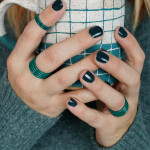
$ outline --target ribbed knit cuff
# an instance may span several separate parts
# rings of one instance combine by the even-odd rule
[[[130,127],[126,133],[114,146],[107,148],[104,147],[99,145],[96,141],[95,133],[95,129],[92,128],[91,133],[91,140],[93,144],[93,150],[150,150],[149,138],[147,132],[146,133],[146,128],[143,122],[141,109],[140,106],[140,102],[139,104],[138,111],[135,119],[133,123]]]
[[[7,79],[7,69],[0,80],[0,150],[29,150],[44,133],[53,126],[54,126],[57,121],[61,116],[61,114],[59,117],[55,118],[49,118],[45,116],[40,114],[32,109],[22,102],[22,101],[16,94],[13,90],[8,80]]]

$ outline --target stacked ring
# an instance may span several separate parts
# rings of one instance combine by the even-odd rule
[[[127,112],[129,107],[127,99],[125,97],[124,95],[125,103],[122,109],[118,111],[114,111],[112,110],[107,107],[107,108],[113,116],[120,117],[124,116]]]
[[[43,29],[47,31],[51,29],[51,26],[49,27],[43,24],[39,18],[39,14],[38,13],[35,17],[35,20],[38,25]]]
[[[52,74],[50,73],[45,73],[41,71],[37,68],[36,63],[35,61],[37,56],[36,56],[30,61],[29,65],[29,68],[32,74],[36,77],[42,79],[44,79],[50,76]]]

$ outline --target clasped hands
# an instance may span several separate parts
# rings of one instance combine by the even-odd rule
[[[129,31],[121,27],[116,27],[114,34],[116,40],[124,50],[127,56],[124,62],[107,51],[99,50],[89,55],[80,61],[70,66],[60,70],[46,79],[38,79],[29,71],[29,63],[35,55],[34,53],[46,31],[40,28],[33,19],[25,28],[22,34],[18,40],[16,46],[13,51],[7,59],[8,79],[14,91],[26,105],[38,112],[49,117],[57,117],[67,108],[76,116],[91,126],[95,128],[97,142],[104,147],[109,147],[117,143],[126,132],[133,122],[136,115],[139,97],[140,83],[140,79],[145,59],[145,55],[137,41]],[[68,59],[80,53],[86,49],[94,45],[103,38],[103,32],[101,28],[97,26],[89,27],[79,32],[71,37],[53,45],[38,55],[36,60],[36,64],[39,69],[46,73],[54,71]],[[57,12],[52,9],[52,4],[47,7],[39,16],[40,20],[47,26],[53,26],[64,14],[67,5],[63,2],[63,8]],[[98,69],[99,67],[109,73],[117,79],[119,82],[111,86],[106,83],[93,73],[93,71]],[[121,117],[115,117],[108,111],[107,107],[115,111],[120,110],[124,105],[124,95],[128,101],[129,107],[128,113]],[[86,88],[68,92],[63,91],[72,84],[79,79]],[[101,109],[97,108],[97,110],[87,107],[84,103],[90,102],[97,100],[98,102],[98,107],[102,102],[106,105]]]

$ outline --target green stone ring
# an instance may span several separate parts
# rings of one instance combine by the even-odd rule
[[[118,111],[114,111],[110,109],[107,107],[107,108],[113,116],[120,117],[124,116],[127,112],[129,107],[127,99],[126,99],[124,95],[125,103],[125,104],[122,109]]]
[[[38,25],[43,29],[47,31],[51,29],[51,27],[49,27],[43,24],[39,18],[39,14],[38,13],[35,17],[35,20]]]
[[[29,64],[29,68],[32,74],[36,77],[42,79],[44,79],[50,76],[52,74],[50,73],[45,73],[39,70],[36,65],[35,61],[37,56],[35,56],[30,62]]]

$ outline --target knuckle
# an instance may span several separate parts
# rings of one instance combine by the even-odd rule
[[[82,118],[86,118],[85,117],[87,111],[86,107],[80,107],[77,111],[77,112]]]
[[[21,90],[23,89],[24,85],[24,77],[20,76],[16,76],[14,80],[14,83],[17,88]]]
[[[28,89],[30,88],[27,86],[25,86],[24,89],[24,91],[28,97],[28,103],[29,101],[31,105],[32,103],[33,108],[34,108],[39,111],[44,111],[49,110],[48,107],[49,109],[49,105],[44,103],[42,102],[44,101],[41,101],[43,97],[44,96],[41,96],[40,90],[35,88],[34,89],[32,88]]]
[[[146,57],[144,52],[141,48],[137,42],[137,41],[133,35],[130,35],[128,40],[127,43],[128,46],[131,50],[132,48],[135,49],[136,48],[140,51],[136,54],[138,55],[130,56],[132,57],[132,61],[136,63],[134,64],[140,64],[144,62]]]
[[[76,40],[78,44],[81,49],[85,47],[84,46],[85,44],[83,39],[81,37],[83,36],[77,35],[76,38]]]
[[[16,74],[16,73],[15,69],[16,71],[16,67],[18,71],[17,63],[17,59],[16,58],[12,56],[12,53],[7,59],[6,63],[7,69],[10,73]]]
[[[55,108],[54,110],[55,106],[53,109],[50,105],[50,108],[49,106],[47,110],[45,109],[42,110],[43,114],[47,115],[49,117],[54,118],[58,117],[59,113]]]
[[[142,58],[144,62],[146,58],[146,55],[143,51]]]
[[[110,70],[113,72],[118,72],[118,70],[121,70],[122,64],[121,66],[121,61],[117,59],[119,59],[120,58],[116,59],[113,55],[112,57],[113,59],[111,65],[110,66]]]
[[[50,117],[54,117],[54,118],[58,116],[58,112],[57,112],[55,108],[55,110],[51,108],[50,107],[51,111],[50,109],[49,114]]]
[[[129,48],[133,48],[137,45],[138,45],[136,38],[134,37],[135,36],[130,33],[127,39],[127,43]]]
[[[118,99],[115,101],[114,100],[114,104],[113,108],[118,111],[119,110],[121,110],[124,105],[124,97],[122,95],[122,97]]]
[[[134,85],[139,85],[141,80],[141,78],[139,74],[137,73],[135,73],[134,78],[133,82],[134,80]]]
[[[133,87],[138,86],[140,85],[141,79],[140,75],[138,73],[134,73],[136,74],[132,75],[132,80],[131,78],[130,82],[128,82],[129,87]]]
[[[92,112],[94,113],[92,117],[93,118],[90,118],[88,122],[90,125],[94,125],[98,124],[99,118],[99,113],[96,111]]]
[[[6,63],[7,63],[7,68],[9,68],[7,69],[12,68],[13,60],[11,56],[9,56]]]
[[[18,61],[16,59],[15,52],[16,54],[15,50],[15,48],[11,53],[7,59],[7,62],[6,60],[7,67],[12,66],[14,66],[16,61]]]
[[[59,116],[59,114],[55,113],[51,113],[50,111],[47,115],[48,117],[55,118]]]
[[[53,52],[45,51],[43,52],[42,52],[44,59],[47,63],[51,63],[49,62],[53,63],[56,62],[58,56],[56,52]]]
[[[137,57],[136,58],[136,62],[139,64],[143,64],[145,60],[146,57],[144,52],[143,52]]]
[[[31,103],[29,104],[32,104],[34,107],[35,105],[38,110],[41,106],[41,104],[39,107],[38,102],[38,98],[37,93],[36,93],[32,91],[32,93],[33,94],[29,95],[29,99],[27,100]]]
[[[84,69],[92,70],[93,68],[97,67],[93,62],[93,57],[92,54],[89,58],[88,55],[86,58],[81,60],[80,63],[81,61],[81,65],[85,66]]]
[[[67,80],[67,75],[63,72],[60,71],[57,76],[58,83],[62,86],[64,87],[64,86],[68,85],[69,81],[69,76]]]
[[[115,124],[114,122],[109,122],[112,124],[111,133],[114,134],[117,132],[118,132],[118,129],[119,131],[122,127],[122,126],[118,120],[115,120]]]

